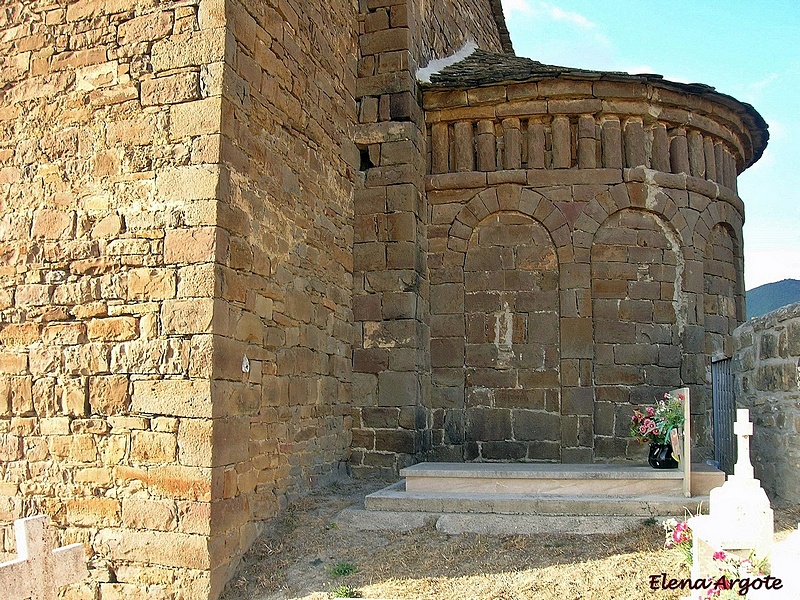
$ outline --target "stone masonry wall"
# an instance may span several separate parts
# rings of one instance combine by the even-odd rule
[[[222,14],[231,36],[223,80],[221,156],[225,202],[220,206],[218,223],[228,251],[218,273],[220,303],[216,307],[214,401],[222,407],[220,423],[227,423],[226,437],[214,441],[213,464],[221,495],[212,506],[212,524],[220,523],[220,560],[226,562],[239,556],[252,542],[255,531],[250,523],[273,517],[291,501],[339,468],[349,456],[352,322],[352,193],[358,157],[350,132],[356,119],[355,92],[356,11],[346,0],[321,5],[302,1],[274,2],[226,0]],[[215,581],[227,581],[235,564],[230,562]]]
[[[756,475],[773,500],[795,505],[800,499],[800,304],[793,304],[748,321],[735,330],[733,339],[735,351],[733,365],[735,380],[735,393],[737,405],[749,409],[754,423],[754,434],[750,445]]]
[[[12,519],[44,512],[56,522],[59,543],[82,542],[91,561],[92,580],[73,588],[72,597],[207,597],[211,586],[209,542],[212,490],[212,369],[215,266],[222,258],[216,228],[219,187],[220,77],[226,50],[226,28],[206,25],[195,2],[131,3],[85,0],[66,3],[32,2],[7,4],[0,13],[3,94],[0,103],[0,189],[2,242],[0,353],[0,498],[3,548],[13,550]]]
[[[502,43],[493,12],[492,3],[488,0],[459,0],[451,2],[439,2],[432,0],[413,0],[413,14],[411,35],[413,40],[413,54],[420,67],[426,66],[430,60],[444,57],[458,50],[469,41],[475,42],[479,48],[498,52],[502,52]]]
[[[92,580],[73,588],[68,597],[208,598],[217,596],[240,555],[257,533],[256,521],[269,517],[347,457],[349,438],[351,193],[357,154],[348,141],[354,119],[355,9],[344,1],[323,17],[301,2],[251,3],[215,0],[129,3],[84,0],[66,3],[17,3],[0,11],[2,59],[0,109],[0,245],[0,545],[13,552],[12,520],[42,512],[55,519],[59,543],[83,542],[91,562]]]
[[[430,383],[428,278],[426,265],[428,212],[424,190],[426,131],[415,74],[417,66],[437,57],[455,52],[469,36],[490,48],[500,49],[496,23],[487,2],[442,3],[405,0],[362,0],[359,4],[360,38],[356,90],[359,123],[354,136],[360,152],[361,173],[355,193],[353,307],[355,326],[353,357],[353,434],[351,462],[354,474],[394,476],[399,468],[420,459],[431,438],[424,438],[429,416],[428,402]]]
[[[689,385],[697,456],[711,456],[710,352],[731,350],[731,324],[741,322],[743,204],[735,193],[737,168],[751,148],[750,134],[738,117],[707,100],[633,81],[578,81],[558,78],[463,89],[428,89],[424,93],[432,175],[426,181],[430,220],[428,231],[431,314],[431,458],[438,460],[544,460],[570,463],[643,458],[644,448],[630,439],[628,429],[632,410],[640,404],[652,404],[668,390]],[[522,249],[532,261],[519,261]]]

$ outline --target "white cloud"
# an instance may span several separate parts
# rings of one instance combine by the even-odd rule
[[[526,14],[531,14],[533,10],[528,0],[503,0],[502,5],[507,16],[514,12]]]
[[[515,13],[562,22],[584,29],[596,29],[598,25],[586,17],[576,12],[563,9],[556,5],[545,2],[528,0],[503,0],[503,7],[507,17]]]
[[[566,22],[577,26],[584,29],[595,29],[597,25],[582,15],[578,13],[570,11],[566,11],[556,6],[544,3],[540,3],[542,8],[553,20]]]

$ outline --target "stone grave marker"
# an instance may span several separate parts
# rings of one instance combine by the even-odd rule
[[[692,579],[697,580],[709,577],[718,577],[719,573],[713,558],[714,553],[720,550],[746,559],[752,552],[758,560],[770,559],[774,535],[774,517],[767,495],[754,475],[749,455],[749,440],[753,433],[753,426],[749,419],[749,410],[738,409],[734,432],[737,436],[738,454],[734,472],[722,486],[712,489],[710,494],[708,515],[699,515],[689,519],[689,525],[693,533],[693,556]],[[702,597],[702,593],[693,597]]]
[[[4,600],[55,600],[59,589],[66,585],[80,581],[88,576],[83,544],[75,544],[53,549],[49,520],[47,516],[40,515],[32,517],[16,520],[14,525],[17,550],[17,559],[0,564],[0,597]]]

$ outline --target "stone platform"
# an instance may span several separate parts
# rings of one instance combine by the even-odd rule
[[[646,466],[602,465],[572,465],[532,463],[422,463],[402,470],[403,480],[365,497],[365,508],[369,511],[401,511],[435,513],[471,513],[519,515],[630,517],[684,516],[686,508],[695,513],[707,503],[709,491],[725,482],[724,472],[702,464],[692,465],[692,494],[686,498],[682,491],[683,473],[678,470],[656,470]]]

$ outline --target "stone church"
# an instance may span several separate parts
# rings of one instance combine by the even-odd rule
[[[53,518],[61,544],[82,542],[90,560],[91,580],[69,589],[68,598],[216,599],[261,526],[296,497],[337,472],[394,477],[399,468],[419,461],[538,461],[584,463],[643,459],[627,430],[632,409],[684,384],[692,389],[694,429],[699,452],[711,450],[710,360],[731,354],[731,332],[744,318],[742,231],[744,213],[735,178],[760,157],[768,141],[767,125],[752,107],[701,84],[670,83],[661,77],[550,66],[514,55],[499,0],[264,0],[35,0],[3,3],[0,20],[0,548],[13,552],[12,520],[42,512]],[[441,68],[419,69],[455,53]]]

